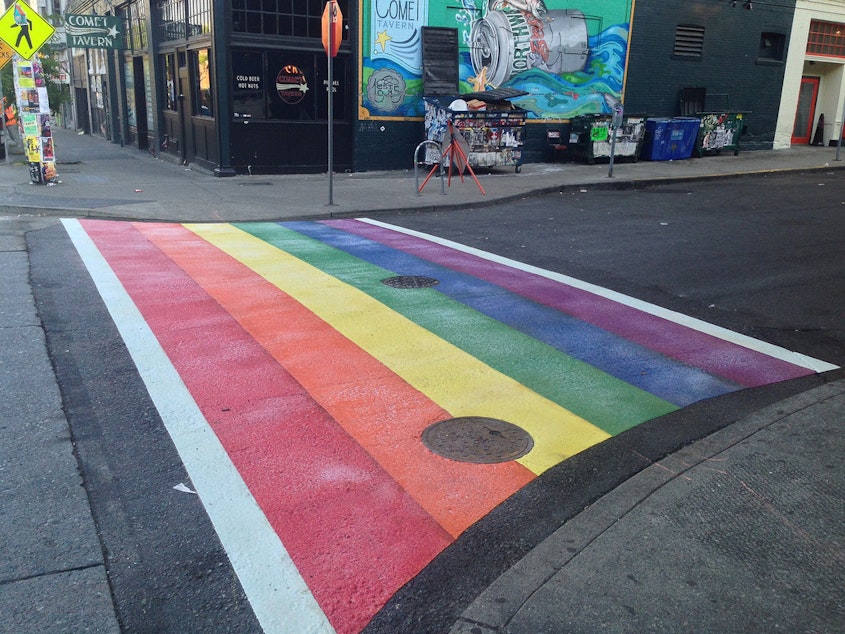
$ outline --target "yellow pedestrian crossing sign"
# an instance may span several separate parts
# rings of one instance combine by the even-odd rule
[[[0,68],[4,67],[14,56],[15,52],[5,41],[0,40]]]
[[[18,0],[12,4],[0,18],[0,38],[24,59],[30,59],[50,38],[55,31],[54,27],[47,21],[33,8],[21,0]]]

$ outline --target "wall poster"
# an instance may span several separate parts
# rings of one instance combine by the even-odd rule
[[[621,101],[628,48],[632,0],[456,0],[449,2],[434,0],[363,0],[361,19],[361,79],[359,113],[361,119],[409,119],[422,117],[424,112],[421,58],[421,28],[427,26],[459,29],[459,93],[509,87],[530,93],[511,102],[527,111],[529,119],[550,120],[571,118],[583,114],[613,112],[613,106]]]

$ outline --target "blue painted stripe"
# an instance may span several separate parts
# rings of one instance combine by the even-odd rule
[[[736,391],[740,386],[679,362],[585,322],[517,295],[493,284],[386,246],[382,244],[320,223],[308,221],[281,222],[286,227],[375,265],[402,275],[426,275],[440,280],[436,290],[453,299],[615,377],[680,407],[708,398]]]

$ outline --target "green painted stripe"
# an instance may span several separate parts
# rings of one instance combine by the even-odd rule
[[[395,311],[490,366],[611,434],[616,434],[640,423],[676,410],[676,406],[612,376],[445,296],[434,289],[394,289],[380,282],[387,277],[414,272],[385,270],[277,224],[269,223],[244,223],[236,226],[358,289]]]

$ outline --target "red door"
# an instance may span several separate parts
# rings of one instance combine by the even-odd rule
[[[820,81],[819,77],[802,77],[797,110],[791,142],[794,144],[810,144],[814,126],[816,102]]]

